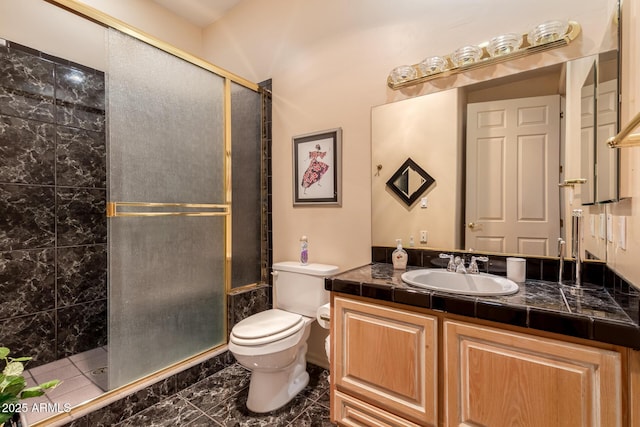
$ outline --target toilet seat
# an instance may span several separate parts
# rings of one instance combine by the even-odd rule
[[[305,321],[303,316],[278,309],[271,309],[253,315],[243,320],[234,326],[231,333],[230,341],[238,345],[245,346],[259,346],[275,342],[281,340],[297,333],[305,326]]]

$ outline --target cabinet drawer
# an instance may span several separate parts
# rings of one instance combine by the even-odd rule
[[[336,391],[334,395],[334,413],[336,418],[336,422],[343,426],[354,427],[419,427],[419,425],[406,420],[352,397]]]
[[[334,358],[336,387],[341,390],[422,425],[436,425],[437,416],[437,318],[398,309],[335,297],[334,302],[334,326],[335,348]]]

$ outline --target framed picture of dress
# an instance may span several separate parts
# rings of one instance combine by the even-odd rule
[[[314,205],[328,205],[341,206],[341,160],[342,128],[337,128],[293,137],[293,202],[293,206]]]

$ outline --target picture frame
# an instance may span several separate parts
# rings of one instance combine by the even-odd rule
[[[342,128],[336,128],[292,137],[293,163],[293,206],[341,206],[341,172]]]

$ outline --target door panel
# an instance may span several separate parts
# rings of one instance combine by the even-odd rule
[[[549,255],[555,248],[555,243],[560,234],[560,213],[558,184],[559,180],[560,122],[560,99],[558,95],[468,104],[467,135],[467,178],[465,247],[473,250],[521,253],[523,248],[528,247],[536,255]]]

